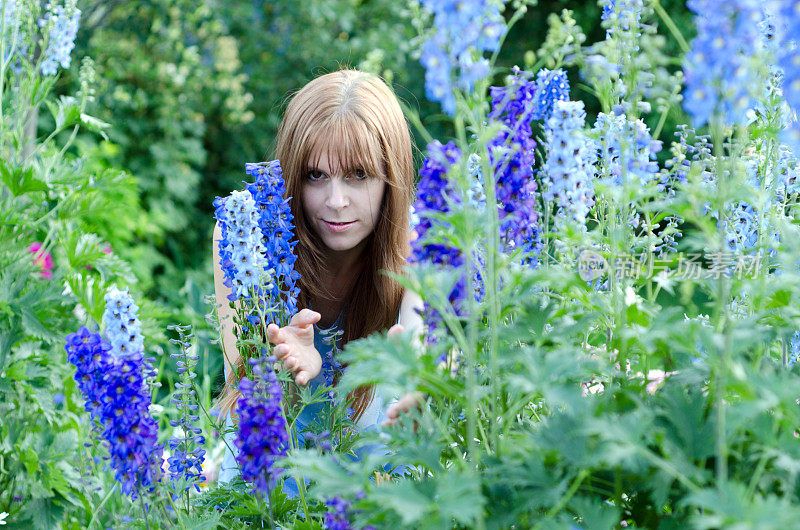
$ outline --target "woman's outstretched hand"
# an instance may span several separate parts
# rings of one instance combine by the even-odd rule
[[[424,401],[424,394],[420,392],[412,392],[406,394],[388,408],[386,413],[387,418],[381,425],[386,426],[395,425],[398,421],[401,415],[413,408],[419,409],[422,405]],[[396,324],[389,329],[388,334],[391,337],[395,337],[404,331],[404,327],[400,324]],[[417,425],[415,423],[414,428],[416,434]]]
[[[319,321],[321,317],[319,313],[306,308],[301,310],[293,316],[287,326],[280,327],[273,323],[269,324],[267,328],[267,337],[270,343],[274,345],[273,353],[278,360],[282,362],[284,367],[290,370],[297,384],[304,387],[321,372],[322,360],[314,345],[314,330],[313,325]]]

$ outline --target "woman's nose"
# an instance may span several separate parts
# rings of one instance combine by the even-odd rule
[[[337,210],[348,206],[349,201],[343,188],[342,183],[338,182],[338,179],[331,179],[330,183],[328,187],[328,192],[326,200],[326,206],[332,209]]]

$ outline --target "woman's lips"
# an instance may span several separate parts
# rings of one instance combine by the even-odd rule
[[[349,222],[331,222],[323,219],[322,221],[329,230],[333,232],[341,232],[346,231],[349,227],[355,223],[355,221]]]

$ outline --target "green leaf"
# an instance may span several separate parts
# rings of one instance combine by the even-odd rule
[[[431,501],[430,497],[424,494],[416,488],[422,484],[410,480],[403,480],[392,485],[379,488],[371,495],[371,498],[391,508],[401,517],[404,524],[409,525],[419,522],[427,512]]]
[[[435,509],[439,510],[442,515],[450,517],[463,524],[470,526],[479,515],[483,507],[485,500],[481,494],[481,485],[475,473],[466,473],[452,469],[436,477],[437,491],[436,489]]]
[[[0,158],[0,177],[4,183],[15,197],[29,193],[49,190],[47,183],[36,177],[34,171],[34,167],[22,168],[13,166],[9,166],[5,159]]]
[[[59,523],[64,518],[64,508],[59,501],[57,497],[51,498],[36,498],[27,503],[23,512],[23,516],[31,520],[34,528],[43,529],[57,528]]]
[[[39,459],[37,453],[30,447],[26,447],[25,449],[21,449],[18,451],[19,453],[20,460],[24,465],[28,473],[32,475],[36,473],[38,469],[39,465]]]

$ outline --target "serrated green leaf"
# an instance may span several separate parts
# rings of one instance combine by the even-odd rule
[[[17,197],[29,193],[44,191],[48,189],[47,183],[37,178],[33,167],[22,168],[11,166],[4,160],[0,159],[0,177],[2,181],[9,189],[14,197]]]

